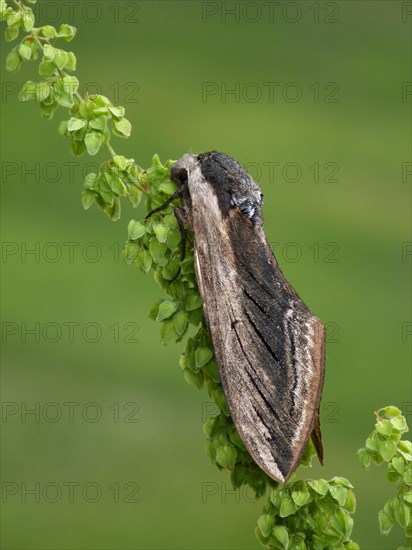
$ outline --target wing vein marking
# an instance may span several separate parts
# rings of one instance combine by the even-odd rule
[[[256,389],[263,400],[265,404],[272,412],[278,422],[281,422],[279,417],[277,413],[273,408],[271,404],[268,399],[261,390],[254,379],[250,377],[251,382]],[[243,353],[246,360],[258,380],[258,375],[250,362],[246,354],[240,338],[235,327],[234,326],[234,331],[238,341]],[[263,424],[267,427],[264,421]],[[280,436],[284,435],[280,433]]]
[[[250,322],[259,338],[261,340],[273,359],[280,365],[282,364],[280,360],[272,349],[266,341],[265,339],[248,313],[246,309],[243,310],[243,311],[245,315]]]
[[[265,314],[268,319],[273,322],[275,322],[275,318],[274,320],[253,297],[243,288],[243,291],[244,293],[251,302],[255,304],[255,305],[261,312]]]

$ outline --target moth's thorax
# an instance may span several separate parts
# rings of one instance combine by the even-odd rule
[[[257,184],[236,160],[223,153],[212,152],[201,154],[197,156],[188,154],[184,155],[181,159],[172,165],[171,170],[172,179],[180,186],[187,185],[193,205],[196,201],[206,202],[214,212],[216,205],[216,199],[222,217],[226,217],[231,209],[237,209],[255,225],[259,226],[263,223],[261,211],[263,197]]]

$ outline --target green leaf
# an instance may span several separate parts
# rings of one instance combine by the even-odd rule
[[[389,462],[395,455],[397,450],[397,446],[395,442],[391,440],[385,440],[379,442],[379,452],[385,462]]]
[[[199,309],[187,311],[189,322],[195,326],[197,326],[202,323],[202,322],[204,318],[203,312],[203,308],[197,308]]]
[[[21,63],[21,59],[19,55],[16,51],[11,51],[8,55],[6,59],[6,70],[11,72],[17,69]]]
[[[230,412],[227,403],[225,395],[223,390],[220,386],[211,392],[211,397],[212,399],[226,417],[230,417]]]
[[[224,469],[233,470],[236,460],[237,454],[237,450],[235,446],[231,444],[227,444],[216,449],[216,462],[221,465]]]
[[[214,359],[208,362],[208,364],[204,366],[202,370],[203,370],[205,377],[218,384],[220,384],[221,380],[220,381],[220,376],[216,361]]]
[[[119,168],[121,170],[125,170],[131,159],[127,159],[127,158],[121,155],[117,155],[113,157],[113,164]]]
[[[99,115],[89,121],[89,127],[100,131],[103,132],[107,130],[107,120],[106,116],[102,115]]]
[[[23,59],[28,60],[30,59],[31,55],[32,52],[30,47],[24,44],[20,44],[19,48],[18,49],[19,54]]]
[[[114,205],[115,197],[115,195],[110,191],[105,191],[101,189],[99,189],[99,193],[101,197],[102,197],[104,201],[106,206],[110,206],[110,207]]]
[[[163,269],[162,272],[163,278],[171,282],[176,277],[179,267],[179,263],[177,259],[172,258]]]
[[[56,51],[53,60],[54,63],[58,69],[62,69],[64,68],[66,64],[68,59],[67,54],[64,50],[56,49]]]
[[[366,443],[366,449],[370,451],[377,452],[379,447],[379,439],[377,434],[373,433],[370,437],[367,438]]]
[[[130,122],[125,118],[121,118],[120,120],[114,120],[113,123],[116,129],[121,136],[128,137],[130,136],[132,127]]]
[[[160,243],[154,236],[149,243],[149,251],[152,256],[155,263],[161,265],[165,265],[167,262],[167,258],[165,258],[165,254],[167,247],[165,243]]]
[[[204,381],[202,371],[194,372],[186,368],[183,372],[184,377],[187,382],[195,387],[195,388],[200,389],[203,387]]]
[[[44,118],[50,119],[53,117],[54,113],[58,106],[59,105],[55,102],[51,103],[45,103],[41,102],[40,104],[40,108],[41,116]]]
[[[176,186],[172,181],[168,180],[168,181],[163,182],[159,185],[158,190],[166,194],[171,196],[176,190]]]
[[[86,189],[81,193],[81,198],[84,209],[89,209],[92,205],[95,199],[95,194],[92,190]]]
[[[348,490],[347,495],[346,501],[344,505],[344,508],[351,514],[355,513],[356,507],[356,498],[354,493],[352,490]]]
[[[153,225],[153,229],[157,239],[162,243],[166,243],[167,237],[169,231],[169,227],[161,223],[156,223]]]
[[[72,141],[70,144],[72,154],[76,156],[78,156],[82,155],[86,151],[86,147],[84,141]]]
[[[392,460],[391,465],[392,463],[393,468],[400,474],[403,475],[405,466],[405,462],[402,457],[397,457],[395,456]]]
[[[33,13],[28,12],[30,13],[25,12],[23,15],[22,20],[23,29],[27,32],[31,31],[34,25],[35,19]]]
[[[116,194],[120,196],[127,196],[128,192],[127,188],[121,179],[117,174],[112,174],[111,181],[111,190]]]
[[[410,509],[407,504],[403,502],[399,502],[398,512],[397,519],[399,524],[405,529],[409,525],[411,517],[411,513]]]
[[[76,58],[75,54],[72,52],[66,52],[66,69],[72,71],[76,70],[77,59]]]
[[[272,530],[274,523],[274,518],[272,515],[266,514],[267,515],[262,515],[258,518],[257,525],[261,532],[264,537],[269,537],[270,534]]]
[[[188,294],[186,306],[187,311],[189,311],[197,309],[201,307],[203,303],[201,298],[198,292],[191,290]]]
[[[181,242],[181,233],[179,229],[170,229],[168,233],[166,243],[167,241],[168,248],[173,251],[177,250],[178,249]]]
[[[297,510],[296,506],[292,499],[288,493],[286,493],[286,494],[282,496],[282,500],[281,502],[279,515],[283,518],[295,514],[296,510]]]
[[[347,490],[346,488],[339,485],[332,485],[330,484],[329,488],[329,492],[334,499],[338,502],[340,506],[344,506],[347,496]]]
[[[41,61],[39,65],[39,74],[47,78],[53,75],[54,74],[56,69],[54,63],[49,61]]]
[[[57,51],[56,48],[55,48],[49,44],[45,44],[43,48],[43,56],[45,61],[53,61]]]
[[[371,459],[370,453],[364,448],[363,448],[358,451],[358,456],[363,468],[367,469],[370,467]]]
[[[157,317],[156,321],[162,321],[169,318],[170,317],[175,313],[178,308],[178,304],[175,302],[167,300],[165,300],[160,303]]]
[[[174,213],[173,213],[165,216],[164,215],[163,222],[163,223],[169,227],[171,229],[177,229],[178,227],[178,223],[176,217]]]
[[[395,417],[401,414],[401,410],[394,406],[388,406],[379,410],[377,414],[381,417],[385,417],[389,418],[391,417]]]
[[[78,80],[75,76],[71,75],[65,75],[62,79],[64,89],[69,95],[73,95],[78,89],[79,85],[79,81]]]
[[[179,336],[183,335],[186,333],[188,326],[188,319],[186,313],[183,311],[179,311],[174,315],[173,322],[174,329]]]
[[[380,530],[383,535],[388,535],[390,532],[395,522],[383,511],[379,511],[378,518]]]
[[[103,143],[104,137],[101,132],[93,131],[88,131],[84,140],[88,153],[91,155],[96,155],[100,148]]]
[[[128,192],[128,199],[132,206],[132,207],[136,207],[139,205],[142,195],[142,191],[135,186],[133,185],[129,187]]]
[[[134,240],[138,239],[144,235],[146,230],[145,231],[145,226],[139,221],[134,220],[130,220],[129,224],[128,225],[128,237],[130,240]]]
[[[65,89],[63,80],[58,80],[54,85],[55,98],[58,103],[64,107],[69,108],[73,106],[74,102],[73,93],[70,93]]]
[[[159,308],[161,301],[159,300],[160,301],[156,301],[151,307],[148,313],[148,316],[151,320],[156,321],[157,316]]]
[[[112,105],[108,105],[108,109],[114,117],[119,118],[119,119],[124,117],[125,111],[124,107],[120,106],[119,107],[115,107]]]
[[[406,420],[404,416],[400,415],[399,416],[391,417],[390,422],[395,429],[399,431],[404,432],[408,430],[408,428]]]
[[[53,38],[56,36],[57,32],[55,28],[53,26],[49,25],[44,25],[46,26],[41,27],[41,31],[44,37],[50,39],[48,38]]]
[[[62,24],[59,29],[57,35],[59,38],[63,38],[66,41],[71,41],[74,37],[76,33],[76,28],[70,25],[66,24]]]
[[[336,485],[340,485],[349,489],[353,489],[353,486],[346,478],[338,476],[334,476],[331,480],[331,483]]]
[[[84,127],[87,123],[87,121],[83,119],[80,119],[73,117],[69,119],[67,126],[68,131],[72,132],[80,129]]]
[[[133,264],[140,269],[143,273],[147,273],[150,269],[152,265],[152,258],[148,251],[142,248],[134,259]]]
[[[67,120],[62,120],[59,125],[57,129],[58,132],[63,136],[69,135],[67,133]]]
[[[378,421],[375,425],[376,431],[382,435],[385,436],[389,436],[391,435],[393,431],[393,427],[390,421],[386,419],[382,419],[384,420]]]
[[[409,487],[408,489],[405,489],[402,493],[402,499],[410,504],[412,504],[412,491]]]
[[[280,526],[278,525],[273,527],[273,534],[276,539],[281,543],[282,547],[282,548],[287,549],[289,548],[289,537],[287,529],[285,526]],[[294,546],[294,550],[297,548],[295,547]]]
[[[11,13],[7,15],[7,24],[9,27],[12,26],[19,26],[22,19],[22,13],[19,11],[16,12],[11,12]]]
[[[323,479],[320,479],[316,480],[309,480],[307,483],[312,490],[314,491],[318,494],[324,496],[326,495],[329,489],[329,485],[327,481]]]
[[[398,443],[398,449],[402,456],[408,461],[412,461],[412,445],[411,441],[403,440]]]
[[[49,83],[47,81],[43,81],[36,84],[36,98],[38,102],[42,102],[43,101],[49,97],[51,91],[51,87]]]
[[[36,98],[36,83],[32,81],[28,81],[23,84],[23,85],[19,95],[19,100],[23,102],[25,102]]]
[[[310,494],[307,488],[304,484],[298,484],[292,489],[291,494],[292,499],[296,505],[296,506],[301,507],[305,505],[310,499]]]
[[[124,246],[122,250],[122,258],[125,263],[130,264],[133,262],[139,251],[139,248],[137,244],[132,242],[127,242]]]
[[[213,350],[207,347],[198,347],[195,352],[195,364],[197,369],[201,368],[209,362],[212,358],[214,354]]]
[[[5,29],[5,40],[8,42],[10,42],[14,40],[18,37],[19,33],[19,27],[9,27]]]

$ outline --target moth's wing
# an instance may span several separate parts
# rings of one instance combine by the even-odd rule
[[[277,264],[262,229],[254,225],[237,209],[232,209],[223,217],[214,193],[192,195],[192,224],[195,236],[195,264],[198,282],[204,302],[205,315],[211,333],[223,387],[234,423],[247,449],[257,464],[272,478],[283,483],[297,467],[311,433],[321,461],[323,455],[319,422],[319,406],[323,384],[325,356],[325,333],[323,324],[311,313],[285,278]]]

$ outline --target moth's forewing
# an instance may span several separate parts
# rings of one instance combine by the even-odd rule
[[[214,152],[198,156],[186,155],[174,165],[174,171],[186,170],[188,192],[182,202],[195,238],[195,268],[200,291],[204,302],[204,312],[211,334],[224,391],[234,423],[247,449],[257,464],[272,478],[284,483],[296,468],[312,433],[321,460],[323,455],[318,415],[324,375],[325,351],[325,334],[323,325],[310,311],[287,281],[279,268],[264,234],[260,209],[261,197],[258,186],[235,160],[223,154]]]

